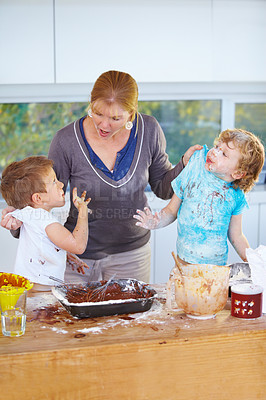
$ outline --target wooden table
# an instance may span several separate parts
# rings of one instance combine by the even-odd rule
[[[8,338],[0,334],[0,356],[1,364],[0,387],[1,398],[31,400],[53,399],[76,400],[88,399],[165,400],[220,400],[227,399],[241,400],[266,399],[266,314],[255,320],[241,320],[230,315],[230,299],[224,309],[212,320],[192,320],[180,311],[168,311],[164,304],[165,292],[165,285],[154,287],[158,290],[159,298],[148,312],[136,314],[80,320],[72,317],[57,301],[51,293],[31,293],[28,299],[28,306],[26,332],[24,336],[16,338]]]

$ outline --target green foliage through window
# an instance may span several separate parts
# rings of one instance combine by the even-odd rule
[[[236,127],[250,131],[260,138],[264,146],[266,146],[266,103],[240,103],[236,104],[235,111],[235,123]]]
[[[61,128],[76,119],[86,114],[87,103],[64,103],[36,103],[0,104],[0,170],[12,161],[22,159],[30,155],[42,154],[47,156],[50,143],[55,133]],[[139,102],[139,112],[154,116],[159,122],[165,134],[167,143],[167,150],[171,163],[176,164],[187,149],[195,143],[206,144],[211,147],[215,138],[220,133],[221,119],[221,102],[217,100],[186,100],[182,101],[151,101]],[[266,144],[266,104],[247,104],[236,104],[236,119],[235,126],[241,128],[249,130],[260,137],[264,145]]]
[[[86,113],[86,105],[83,103],[34,103],[30,104],[22,103],[17,104],[0,104],[0,169],[2,169],[8,164],[15,160],[20,160],[31,155],[47,155],[50,143],[56,131]]]
[[[214,140],[220,132],[221,120],[220,101],[206,100],[192,100],[190,101],[174,101],[140,102],[139,107],[139,111],[149,115],[153,115],[159,122],[165,134],[167,143],[167,152],[172,163],[176,164],[184,153],[192,145],[197,144],[206,144],[211,148]]]

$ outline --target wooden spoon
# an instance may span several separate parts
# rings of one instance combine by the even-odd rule
[[[174,259],[176,265],[178,269],[181,276],[183,277],[183,275],[184,275],[180,264],[179,261],[178,261],[176,256],[174,252],[171,253]]]

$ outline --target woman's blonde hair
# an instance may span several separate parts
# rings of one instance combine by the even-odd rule
[[[138,107],[138,87],[136,81],[127,73],[113,70],[102,73],[98,78],[95,83],[91,92],[91,101],[90,106],[93,110],[94,103],[99,100],[106,102],[107,104],[111,104],[115,102],[119,104],[124,110],[131,114],[131,121],[133,121]]]
[[[239,187],[241,189],[245,192],[250,191],[253,186],[258,179],[260,173],[263,167],[265,159],[265,154],[264,147],[261,142],[259,138],[252,133],[245,130],[239,129],[228,129],[220,133],[219,137],[215,141],[215,143],[220,142],[224,142],[228,144],[229,142],[233,142],[234,146],[238,148],[241,154],[241,157],[237,166],[237,171],[244,173],[243,177],[234,181],[232,186],[235,188]]]

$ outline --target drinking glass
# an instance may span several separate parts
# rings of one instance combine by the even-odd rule
[[[25,333],[26,321],[26,306],[27,292],[24,288],[18,287],[9,287],[7,286],[0,289],[0,301],[1,315],[2,331],[3,335],[11,337],[15,337],[23,335]]]

